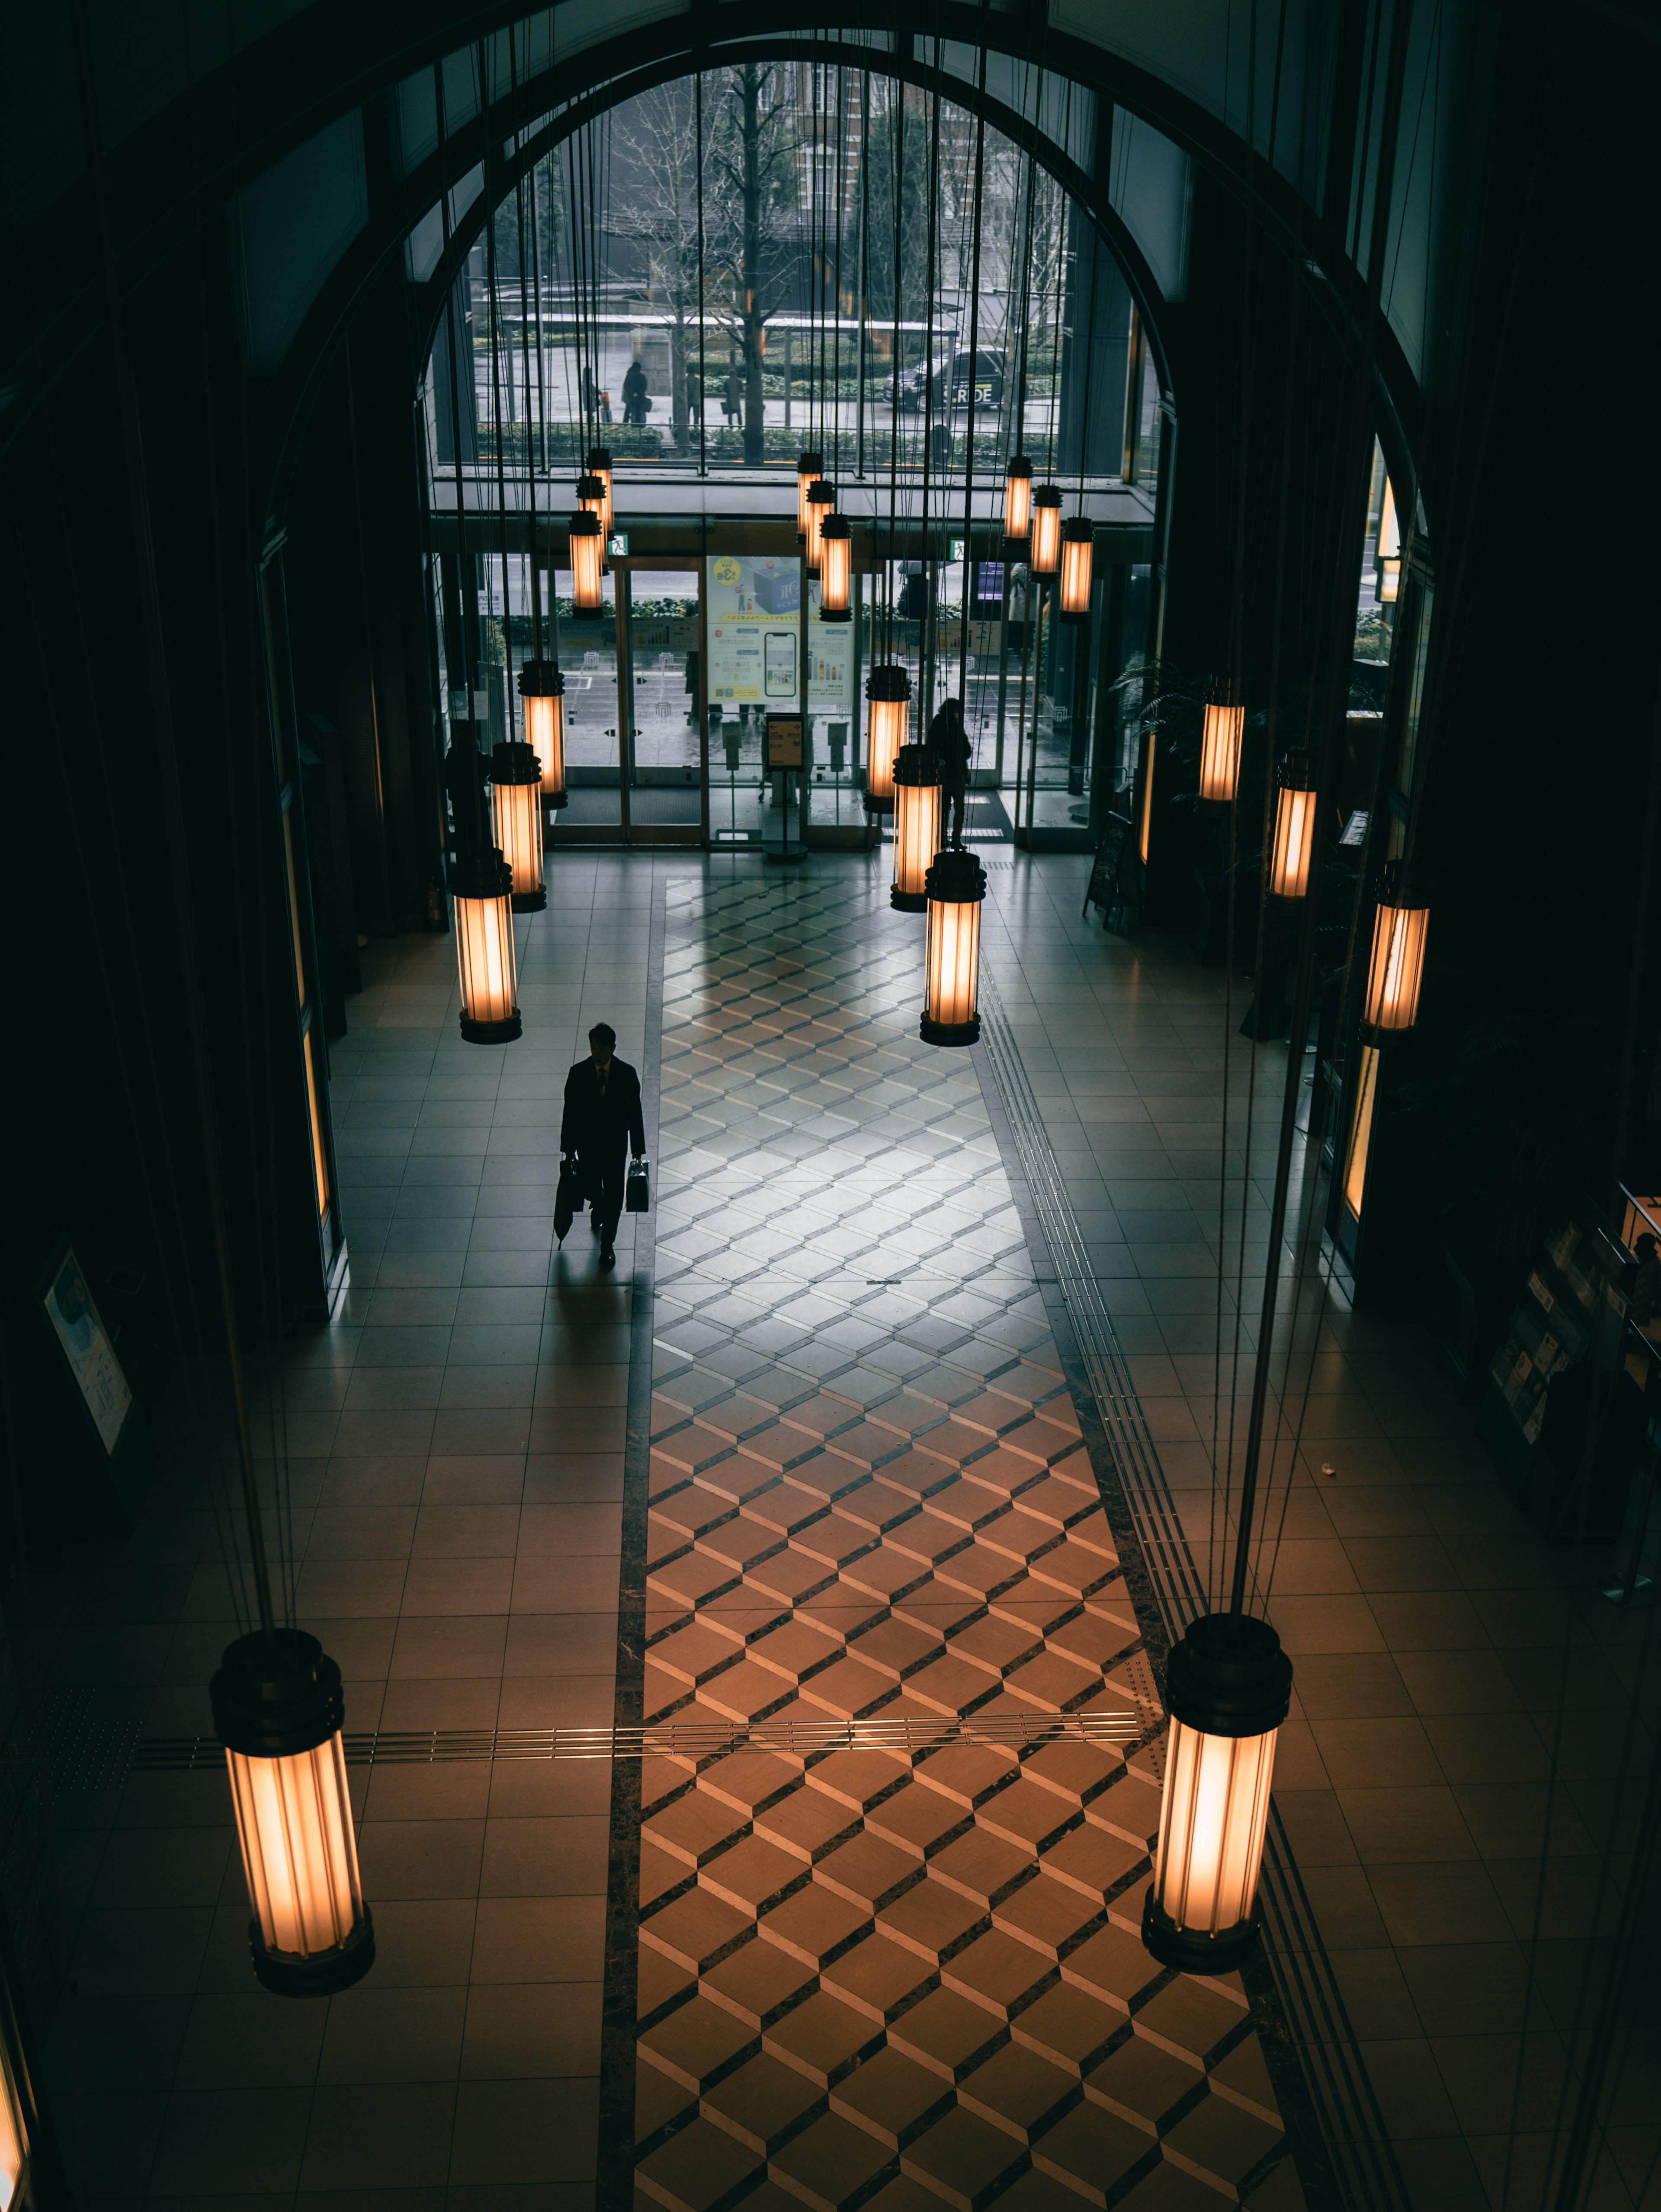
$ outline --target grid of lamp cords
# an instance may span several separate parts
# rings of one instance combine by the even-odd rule
[[[1097,1744],[1129,1755],[1154,1741],[1165,1726],[1159,1708],[1140,1698],[1133,1704],[1110,1710],[1057,1712],[1003,1711],[954,1716],[877,1714],[850,1719],[778,1717],[733,1725],[713,1718],[608,1727],[491,1728],[344,1733],[342,1746],[348,1764],[435,1764],[468,1760],[624,1759],[661,1756],[705,1760],[747,1751],[810,1758],[840,1751],[885,1751],[900,1756],[920,1755],[950,1744],[966,1743],[1021,1750],[1055,1742]],[[142,1738],[132,1749],[133,1771],[186,1771],[222,1767],[225,1748],[214,1735]]]

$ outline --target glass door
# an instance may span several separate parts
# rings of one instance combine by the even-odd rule
[[[564,684],[568,805],[550,817],[549,843],[618,842],[623,838],[624,821],[620,763],[618,667],[617,578],[609,574],[602,580],[603,604],[599,615],[578,615],[575,608],[573,580],[569,570],[552,573],[556,654]]]
[[[705,784],[706,750],[702,726],[703,692],[700,563],[696,560],[651,562],[647,559],[619,562],[617,580],[619,601],[618,684],[620,700],[626,702],[626,815],[630,842],[702,843],[709,820]]]

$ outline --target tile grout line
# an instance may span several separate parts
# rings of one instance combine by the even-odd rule
[[[1107,1307],[1085,1253],[1083,1241],[993,977],[983,969],[980,994],[983,1036],[975,1055],[991,1075],[997,1097],[988,1100],[1014,1187],[1016,1164],[1026,1200],[1021,1214],[1039,1233],[1049,1277],[1101,1424],[1122,1506],[1143,1572],[1128,1580],[1155,1604],[1165,1634],[1147,1638],[1162,1683],[1168,1643],[1204,1607],[1204,1591]],[[1246,1975],[1267,2055],[1275,2057],[1276,2094],[1315,2120],[1327,2157],[1300,2126],[1295,2152],[1302,2180],[1352,2205],[1406,2208],[1411,2202],[1282,1823],[1274,1814],[1264,1852],[1262,1893],[1268,1970]]]

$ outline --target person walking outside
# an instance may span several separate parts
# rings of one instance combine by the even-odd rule
[[[641,1089],[635,1067],[614,1057],[616,1031],[602,1022],[589,1030],[590,1056],[570,1068],[565,1083],[560,1143],[562,1156],[576,1159],[589,1192],[593,1227],[600,1238],[599,1264],[604,1270],[615,1266],[614,1237],[624,1205],[628,1154],[641,1159],[645,1151]]]
[[[647,382],[641,362],[637,358],[631,362],[624,378],[623,388],[624,426],[644,428],[648,404]]]
[[[964,828],[970,752],[960,701],[954,696],[946,697],[930,724],[927,743],[938,764],[946,801],[953,817],[952,830],[947,834],[943,813],[942,832],[960,842]]]

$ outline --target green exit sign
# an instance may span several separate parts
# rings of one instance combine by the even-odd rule
[[[608,558],[627,557],[629,553],[629,537],[627,532],[614,532],[608,538],[607,550]]]
[[[952,538],[948,540],[947,562],[960,562],[964,558],[965,548],[965,540],[962,538]]]

